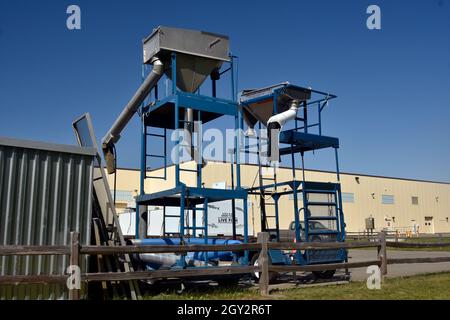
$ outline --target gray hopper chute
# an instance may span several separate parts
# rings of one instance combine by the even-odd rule
[[[244,118],[249,126],[253,127],[256,122],[259,121],[266,126],[269,120],[274,114],[274,91],[279,92],[276,96],[277,100],[277,115],[290,109],[292,100],[296,100],[301,102],[311,99],[311,91],[303,88],[289,85],[288,81],[280,84],[264,88],[258,89],[244,90],[241,94],[240,100],[244,108]],[[267,97],[267,99],[258,100],[258,98]]]
[[[157,57],[166,65],[165,74],[172,80],[171,57],[171,53],[176,53],[177,87],[181,90],[187,92],[195,92],[213,71],[219,69],[224,61],[229,61],[229,40],[227,36],[201,31],[164,27],[160,26],[154,30],[152,34],[144,40],[143,46],[144,50],[144,63],[149,64]]]
[[[246,136],[255,136],[254,126],[259,121],[268,128],[268,150],[267,155],[271,161],[278,161],[279,134],[284,124],[296,118],[299,107],[301,103],[311,99],[311,90],[291,85],[287,82],[259,89],[245,90],[241,93],[240,101],[244,109],[243,116],[248,128]],[[275,110],[275,101],[276,103],[276,113]]]

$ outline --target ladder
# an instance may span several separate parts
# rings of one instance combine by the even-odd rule
[[[342,231],[343,226],[340,225],[340,215],[341,211],[340,204],[338,200],[340,191],[336,184],[328,184],[327,188],[317,187],[312,187],[310,183],[306,183],[302,191],[303,197],[304,227],[305,242],[332,242],[341,241]],[[338,260],[339,250],[333,249],[328,249],[324,250],[306,250],[306,260],[310,263],[317,263]]]
[[[275,235],[277,240],[280,240],[279,225],[279,217],[278,204],[279,196],[277,193],[277,176],[275,168],[272,175],[267,175],[263,172],[265,167],[269,167],[269,163],[263,163],[263,160],[261,156],[261,140],[267,140],[267,138],[259,137],[255,137],[257,150],[253,152],[257,155],[258,170],[259,196],[261,215],[261,230],[264,232],[269,232],[271,236]],[[270,191],[265,190],[267,186],[272,186]],[[259,132],[261,132],[261,123],[259,123]],[[251,153],[251,151],[247,151],[247,153]],[[247,146],[249,149],[251,146]]]
[[[156,158],[157,159],[163,159],[164,163],[164,176],[149,176],[145,175],[145,179],[154,179],[167,180],[167,130],[165,127],[163,133],[164,134],[148,133],[146,124],[144,126],[144,137],[145,137],[143,146],[144,150],[143,149],[144,157],[143,156],[144,163],[144,167],[146,170],[149,169],[148,163],[148,159]],[[163,150],[163,154],[156,154],[148,153],[147,141],[148,137],[154,137],[152,138],[162,139],[164,147]]]
[[[306,241],[312,241],[316,240],[322,236],[327,237],[331,235],[339,235],[339,209],[337,199],[338,197],[337,190],[329,190],[303,189],[303,203],[305,227],[305,235]],[[322,222],[327,226],[327,230],[319,228],[313,225],[316,222]],[[320,199],[314,199],[316,198],[322,198]]]

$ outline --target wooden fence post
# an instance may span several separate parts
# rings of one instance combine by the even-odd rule
[[[80,249],[79,240],[79,233],[77,232],[71,232],[70,235],[70,265],[73,266],[78,266],[79,268]],[[69,300],[79,300],[80,298],[80,290],[78,289],[69,289]]]
[[[261,295],[269,295],[269,263],[268,248],[268,244],[269,234],[266,232],[258,233],[258,241],[261,245],[261,250],[258,259],[258,264],[260,268],[260,272],[259,285]]]
[[[380,269],[382,277],[383,276],[387,274],[387,258],[386,239],[386,231],[381,231],[378,236],[378,239],[380,243],[380,245],[378,248],[378,253],[377,257],[381,260],[381,264]]]

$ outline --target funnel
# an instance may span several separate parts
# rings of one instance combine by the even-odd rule
[[[177,87],[181,90],[187,92],[195,92],[201,85],[204,81],[215,69],[219,69],[224,61],[229,61],[229,38],[226,36],[207,32],[158,26],[149,37],[145,39],[143,44],[144,52],[144,63],[149,64],[156,58],[160,59],[166,66],[170,66],[171,62],[171,54],[176,52],[176,71]],[[165,69],[165,74],[172,80],[172,68],[169,67]]]
[[[241,94],[240,100],[244,108],[244,118],[249,120],[246,124],[253,125],[258,121],[265,125],[273,115],[282,113],[290,109],[290,103],[294,100],[305,101],[311,98],[311,90],[291,85],[287,82],[285,82],[280,84],[264,88],[258,89],[244,90]],[[277,110],[274,113],[274,99],[276,99]]]

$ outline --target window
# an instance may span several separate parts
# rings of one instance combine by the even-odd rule
[[[394,195],[382,195],[382,204],[393,204],[395,203],[394,199]]]
[[[419,203],[419,198],[416,196],[412,196],[411,200],[412,198],[412,205],[418,205]]]
[[[116,201],[125,202],[129,202],[134,200],[132,191],[120,190],[116,190]],[[111,190],[111,195],[113,196],[114,194],[114,190]]]
[[[349,193],[343,192],[342,195],[342,201],[348,203],[353,203],[355,202],[355,198],[354,193]]]

